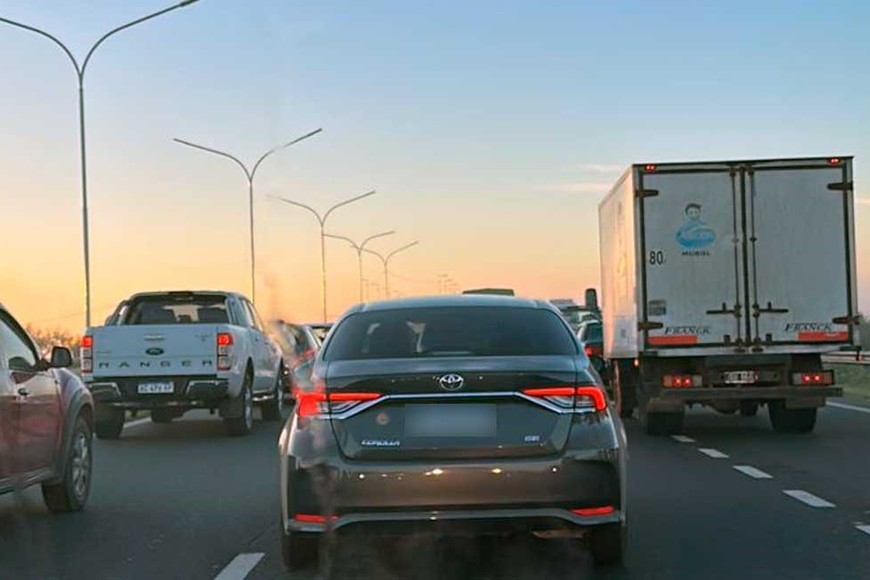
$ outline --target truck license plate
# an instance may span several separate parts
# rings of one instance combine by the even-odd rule
[[[174,392],[174,384],[171,382],[150,382],[148,383],[140,383],[138,386],[138,394],[170,394]]]
[[[758,373],[755,371],[731,371],[723,373],[723,379],[725,384],[735,384],[739,385],[746,384],[755,384],[758,379]]]

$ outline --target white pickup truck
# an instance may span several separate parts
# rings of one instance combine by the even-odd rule
[[[264,420],[280,420],[283,402],[283,364],[280,348],[265,332],[264,326],[252,304],[243,296],[235,293],[214,291],[174,291],[136,294],[121,303],[106,325],[87,329],[81,344],[82,375],[95,400],[96,421],[95,430],[98,438],[117,439],[123,430],[125,410],[149,410],[154,423],[167,423],[190,409],[203,408],[219,412],[231,436],[246,435],[252,429],[254,404],[261,404]]]

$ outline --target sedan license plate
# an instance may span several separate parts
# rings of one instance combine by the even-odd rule
[[[140,383],[138,386],[138,394],[170,394],[174,392],[174,384],[171,382],[149,382],[147,383]]]
[[[755,384],[758,380],[758,373],[755,371],[730,371],[723,373],[723,382],[726,384],[740,385],[751,384]]]
[[[497,432],[497,409],[495,405],[483,404],[438,404],[424,405],[405,405],[405,435],[411,437],[494,437]]]

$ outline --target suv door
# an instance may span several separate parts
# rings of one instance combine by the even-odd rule
[[[2,377],[12,390],[17,405],[18,425],[16,436],[16,447],[18,455],[14,464],[21,473],[31,472],[50,467],[54,458],[61,420],[61,411],[59,386],[53,373],[42,365],[36,349],[24,330],[6,312],[0,312],[0,348],[2,367]]]

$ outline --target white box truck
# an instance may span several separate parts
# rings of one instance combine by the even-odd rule
[[[636,412],[648,434],[672,434],[682,429],[686,405],[703,404],[722,412],[753,415],[766,404],[774,431],[807,433],[814,429],[817,408],[824,405],[827,397],[842,395],[831,371],[822,368],[821,353],[853,349],[858,345],[852,171],[851,156],[775,160],[642,164],[630,166],[599,206],[602,299],[605,357],[611,362],[614,392],[624,417]]]

